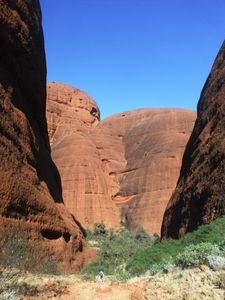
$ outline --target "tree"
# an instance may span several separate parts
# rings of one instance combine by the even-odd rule
[[[94,226],[94,235],[105,235],[106,233],[105,224],[103,223],[95,223]]]

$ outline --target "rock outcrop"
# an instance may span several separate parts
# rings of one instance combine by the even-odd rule
[[[224,42],[217,56],[209,76],[202,91],[198,105],[197,119],[192,133],[187,145],[184,155],[179,180],[175,192],[171,198],[165,213],[162,229],[162,238],[179,238],[187,232],[192,231],[202,224],[209,223],[220,216],[225,215],[225,201],[224,197],[225,193],[225,42]]]
[[[62,266],[79,267],[82,263],[82,257],[75,255],[81,252],[84,244],[83,236],[73,216],[66,211],[63,203],[60,176],[50,156],[50,148],[45,114],[46,104],[46,66],[39,0],[29,1],[22,0],[12,1],[0,0],[0,42],[1,46],[0,51],[0,156],[1,160],[0,167],[1,182],[0,187],[0,219],[1,227],[8,231],[10,227],[17,226],[26,231],[30,239],[39,240],[48,255],[52,255],[58,258]]]
[[[82,91],[68,85],[61,83],[53,82],[49,82],[47,88],[47,100],[48,98],[47,107],[48,131],[51,144],[55,144],[60,142],[65,136],[70,135],[77,132],[77,130],[84,128],[85,129],[93,127],[97,125],[99,121],[100,117],[100,113],[96,103],[92,98]]]
[[[124,156],[126,163],[120,170],[112,169],[110,173],[115,175],[115,181],[119,183],[118,191],[113,196],[113,200],[120,209],[122,222],[131,229],[141,226],[151,233],[159,233],[164,212],[169,199],[175,187],[179,174],[181,160],[186,143],[192,130],[195,118],[195,112],[187,110],[177,109],[141,109],[117,115],[107,119],[100,124],[103,127],[108,127],[114,136],[120,136],[124,149]]]
[[[163,213],[178,179],[182,155],[195,121],[195,112],[181,109],[141,109],[118,114],[99,122],[99,110],[96,104],[91,98],[81,91],[66,85],[57,83],[48,83],[47,115],[50,138],[52,142],[52,155],[61,175],[65,205],[79,220],[83,226],[92,229],[93,224],[97,222],[103,222],[109,227],[118,228],[123,224],[131,229],[142,226],[151,233],[160,232]]]
[[[52,152],[53,158],[59,169],[62,180],[64,203],[71,213],[75,214],[77,218],[83,226],[91,228],[95,222],[100,222],[104,221],[108,227],[119,228],[119,214],[118,210],[112,202],[111,197],[111,180],[103,167],[104,163],[99,156],[99,150],[95,140],[95,129],[99,121],[99,110],[93,99],[83,92],[70,86],[60,83],[48,83],[47,119],[50,127],[49,133],[52,144]]]

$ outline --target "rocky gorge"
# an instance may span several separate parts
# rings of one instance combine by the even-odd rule
[[[67,273],[61,281],[66,281],[70,291],[70,296],[63,292],[63,299],[74,297],[98,299],[107,294],[108,299],[125,295],[123,299],[156,299],[165,298],[190,299],[189,290],[193,286],[194,297],[222,299],[224,295],[224,223],[225,206],[224,195],[225,141],[225,42],[221,47],[201,94],[198,104],[197,119],[194,111],[176,108],[146,108],[123,112],[101,120],[99,107],[91,97],[79,89],[60,82],[46,82],[46,64],[40,5],[38,0],[29,1],[21,0],[12,1],[0,0],[0,159],[0,277],[12,284],[11,278],[15,275],[18,286],[36,278],[46,281],[42,273],[81,270],[88,261],[96,259],[91,265],[86,266],[81,276],[95,275],[103,264],[109,275],[131,280],[125,288],[113,280],[103,287],[88,282],[88,295],[82,292],[80,285],[87,287],[77,276],[71,275],[74,284],[70,282],[70,277]],[[219,273],[209,266],[204,265],[211,255],[215,261],[222,261]],[[106,230],[102,233],[89,232],[95,223],[106,224]],[[176,282],[180,282],[185,289],[184,293],[177,292]],[[0,295],[4,295],[4,288],[11,292],[11,286],[1,285]],[[143,281],[130,277],[146,273]],[[172,264],[175,269],[164,272],[164,267]],[[58,287],[57,279],[53,278],[54,290]],[[28,270],[42,275],[25,274]],[[203,283],[207,284],[207,294],[205,294]],[[28,262],[32,262],[32,267],[27,267]]]

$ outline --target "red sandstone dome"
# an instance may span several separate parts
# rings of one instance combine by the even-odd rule
[[[99,121],[100,117],[100,113],[96,103],[92,98],[82,91],[68,85],[61,83],[52,82],[47,84],[47,110],[48,128],[50,140],[51,144],[57,143],[63,138],[68,135],[77,131],[77,129],[88,128],[94,127]]]
[[[48,83],[47,115],[50,139],[52,143],[52,155],[61,175],[65,205],[78,219],[84,227],[92,229],[94,222],[104,222],[108,228],[118,228],[124,225],[131,229],[142,226],[151,233],[160,232],[161,223],[165,208],[174,189],[178,178],[183,152],[193,127],[196,115],[194,111],[179,109],[142,109],[121,113],[99,122],[99,109],[91,97],[77,89],[61,83]]]

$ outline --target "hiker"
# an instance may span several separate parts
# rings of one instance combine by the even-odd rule
[[[99,282],[103,283],[104,279],[104,274],[102,270],[100,270],[99,275]]]

